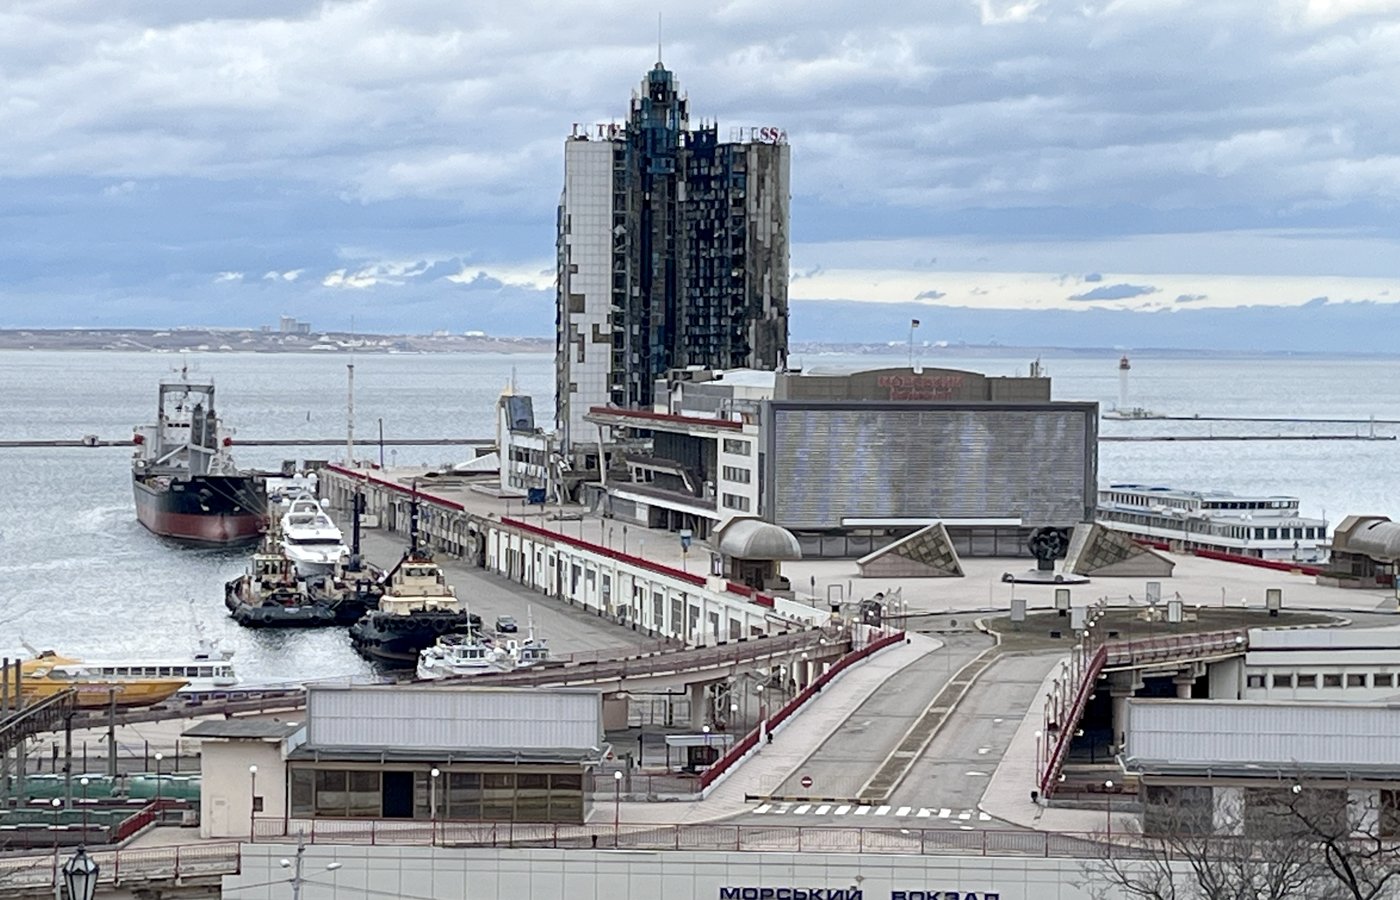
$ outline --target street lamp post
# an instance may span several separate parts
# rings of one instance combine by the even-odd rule
[[[93,900],[97,887],[100,868],[96,861],[87,855],[84,846],[80,844],[74,856],[65,863],[61,871],[64,886],[66,887],[69,900]]]
[[[765,738],[767,729],[766,710],[763,700],[764,685],[760,683],[754,686],[754,690],[758,696],[758,722],[760,734],[760,742]]]
[[[436,825],[437,815],[437,785],[441,772],[439,768],[433,767],[430,771],[430,830],[430,845],[434,845],[436,841],[437,831]]]
[[[157,814],[158,818],[162,796],[161,784],[162,778],[161,769],[161,765],[163,758],[163,754],[159,751],[154,754],[156,773],[156,792],[155,799]]]
[[[255,842],[256,793],[256,777],[258,768],[255,764],[248,767],[250,778],[250,843]]]
[[[1112,837],[1111,824],[1111,806],[1112,790],[1115,783],[1111,780],[1106,780],[1104,784],[1106,792],[1106,836],[1110,842]]]
[[[60,893],[61,888],[60,881],[60,870],[58,861],[59,849],[59,821],[62,802],[60,798],[55,797],[51,801],[54,817],[51,828],[53,835],[53,869],[55,900],[62,900]]]
[[[82,790],[83,812],[83,825],[84,839],[86,838],[86,834],[88,827],[88,788],[90,781],[89,777],[85,776],[80,778],[80,783]]]
[[[619,844],[620,820],[620,791],[623,775],[620,770],[616,770],[612,773],[615,785],[615,804],[614,827],[614,847],[617,848]]]

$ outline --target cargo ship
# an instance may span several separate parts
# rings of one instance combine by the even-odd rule
[[[183,543],[208,546],[228,546],[256,542],[266,526],[267,503],[264,482],[253,473],[237,471],[229,452],[231,437],[224,432],[214,407],[214,384],[189,382],[182,372],[182,379],[160,383],[156,424],[137,428],[132,439],[137,448],[131,465],[137,518],[152,533]]]

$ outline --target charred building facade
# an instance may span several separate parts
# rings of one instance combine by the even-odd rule
[[[669,370],[691,367],[776,369],[787,356],[789,246],[788,242],[790,154],[783,131],[771,128],[752,129],[723,142],[713,121],[690,128],[687,105],[673,73],[658,62],[645,78],[624,125],[576,126],[565,144],[565,183],[558,214],[557,264],[556,419],[564,447],[596,439],[597,429],[582,418],[591,407],[651,408],[655,382]]]

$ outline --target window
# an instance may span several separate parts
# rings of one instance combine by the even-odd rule
[[[1292,673],[1277,673],[1272,675],[1271,687],[1276,688],[1286,688],[1291,689],[1294,685],[1294,677]]]
[[[1342,685],[1342,675],[1335,673],[1328,673],[1323,675],[1323,688],[1340,688]]]
[[[1317,687],[1317,679],[1318,677],[1316,673],[1299,673],[1297,677],[1297,685],[1299,688],[1312,689]]]
[[[1265,675],[1261,674],[1251,674],[1247,676],[1247,687],[1250,688],[1260,689],[1265,688]]]
[[[748,456],[751,455],[751,442],[747,440],[727,438],[723,440],[723,448],[724,452],[736,455]]]
[[[722,498],[723,506],[727,508],[745,512],[750,511],[750,499],[744,496],[727,493],[723,493]]]
[[[751,473],[750,469],[733,466],[722,466],[722,476],[724,480],[737,483],[746,484],[750,483],[751,479]]]
[[[1372,675],[1373,680],[1372,683],[1375,688],[1390,688],[1394,687],[1394,674],[1385,672],[1377,672]]]
[[[1352,673],[1346,675],[1346,686],[1349,688],[1357,687],[1362,688],[1366,687],[1366,675],[1363,673]]]

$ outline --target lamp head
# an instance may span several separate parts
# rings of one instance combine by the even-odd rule
[[[248,770],[251,775],[256,775],[258,770],[257,765],[249,765]]]
[[[435,767],[430,770],[431,777],[435,779],[439,777],[441,774],[440,768]]]
[[[283,858],[278,861],[281,868],[291,868],[291,862],[288,858]]]
[[[615,782],[619,782],[623,779],[623,775],[621,771],[615,770],[613,773],[613,778]]]

